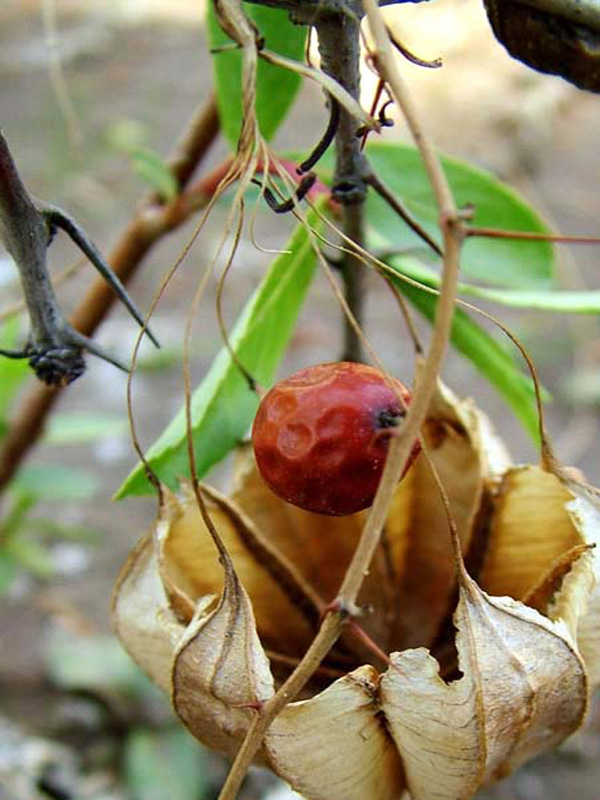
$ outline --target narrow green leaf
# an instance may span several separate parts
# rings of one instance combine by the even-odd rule
[[[314,271],[316,257],[307,231],[299,225],[283,252],[275,259],[261,284],[246,305],[232,333],[230,342],[240,361],[260,385],[269,385],[294,329],[296,320]],[[193,394],[191,410],[194,446],[198,477],[202,477],[213,465],[217,463],[244,437],[256,411],[258,400],[227,350],[223,347],[203,381]],[[176,487],[180,478],[189,474],[185,415],[183,407],[147,453],[147,460],[162,481],[172,488]],[[151,488],[142,466],[138,465],[128,477],[117,493],[117,497],[149,493]],[[308,223],[316,225],[316,217],[311,213]]]
[[[537,289],[550,286],[553,280],[554,252],[552,244],[544,241],[528,241],[474,237],[466,240],[461,257],[461,271],[466,275],[496,286],[504,286],[516,289]],[[537,213],[512,190],[489,173],[453,158],[442,156],[442,164],[459,208],[472,203],[475,209],[472,225],[514,231],[549,232]],[[441,242],[438,220],[438,208],[419,154],[414,147],[395,143],[371,142],[366,150],[373,170],[434,241]],[[367,201],[367,244],[373,252],[389,251],[415,253],[435,265],[440,260],[424,241],[407,225],[375,191],[369,190]],[[331,181],[333,160],[328,153],[315,168],[322,180]]]
[[[183,728],[178,726],[154,730],[142,726],[132,730],[125,742],[124,762],[125,776],[129,797],[133,800],[163,800],[168,797],[177,800],[200,800],[207,795],[208,783],[204,752],[201,748]]]
[[[242,89],[241,85],[242,55],[241,50],[232,46],[232,41],[222,30],[217,21],[212,2],[208,2],[207,31],[211,50],[225,49],[213,53],[213,65],[218,106],[222,131],[232,147],[236,148],[242,121]],[[259,60],[257,76],[257,89],[256,110],[261,132],[267,140],[272,137],[288,112],[301,85],[301,78],[296,73]],[[289,11],[256,5],[244,4],[244,10],[254,21],[264,37],[266,48],[297,61],[303,58],[307,32],[306,26],[294,25],[289,18]]]
[[[95,476],[84,470],[65,467],[58,465],[50,466],[27,466],[21,469],[11,483],[11,491],[21,495],[38,499],[56,500],[63,499],[86,499],[93,495],[98,489],[98,481]]]
[[[459,281],[458,294],[469,295],[511,307],[529,310],[546,311],[555,313],[600,314],[600,291],[564,291],[539,289],[534,290],[491,289]],[[439,288],[441,282],[439,274],[416,258],[409,256],[399,256],[388,260],[389,264],[411,278]]]
[[[512,409],[532,438],[539,443],[538,419],[533,384],[530,377],[517,366],[512,356],[497,341],[462,310],[456,308],[451,331],[451,342],[460,353],[470,360],[498,391]],[[438,297],[416,287],[409,285],[399,279],[394,281],[402,293],[430,322],[434,320]]]
[[[561,291],[490,289],[462,283],[460,287],[460,292],[515,308],[563,313],[580,314],[600,314],[600,291]]]
[[[19,389],[30,373],[27,359],[11,359],[0,356],[0,421],[4,423],[0,430],[1,437],[7,428],[4,419],[10,410],[13,401]],[[18,340],[21,327],[21,319],[16,316],[5,322],[0,331],[0,348],[7,349],[14,349],[18,347]]]

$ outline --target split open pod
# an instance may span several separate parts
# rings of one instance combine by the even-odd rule
[[[454,800],[472,797],[481,785],[508,774],[523,762],[558,744],[582,725],[590,689],[600,681],[600,563],[593,547],[600,537],[600,495],[556,466],[513,466],[485,416],[470,401],[460,401],[440,385],[423,431],[426,446],[446,493],[457,533],[454,545],[443,500],[427,457],[422,453],[397,488],[382,538],[359,598],[365,614],[357,621],[366,636],[359,637],[348,627],[298,700],[286,706],[267,731],[259,758],[309,800],[397,800],[407,791],[413,800]],[[201,490],[223,549],[220,554],[202,518],[192,488],[184,485],[178,498],[167,491],[156,523],[131,554],[118,579],[113,608],[115,629],[127,650],[144,671],[170,695],[176,713],[192,733],[207,746],[231,755],[237,751],[254,715],[297,664],[317,632],[323,609],[334,599],[359,538],[367,512],[340,519],[304,512],[275,497],[260,479],[249,450],[241,450],[230,498],[202,485]]]

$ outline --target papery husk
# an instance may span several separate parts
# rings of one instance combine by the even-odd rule
[[[171,698],[174,708],[188,729],[204,743],[226,754],[233,755],[247,731],[253,715],[274,693],[274,682],[266,655],[259,639],[250,599],[233,571],[227,569],[224,588],[217,609],[207,612],[200,607],[174,651]]]
[[[274,694],[273,680],[265,653],[259,640],[251,601],[226,555],[222,566],[216,557],[215,545],[205,529],[203,534],[191,526],[178,500],[164,488],[165,501],[150,535],[142,539],[128,559],[117,582],[113,604],[113,619],[115,630],[138,665],[162,688],[170,693],[175,710],[194,735],[209,747],[233,755],[251,721],[254,709]],[[203,547],[212,548],[203,569],[205,585],[211,590],[197,595],[198,584],[185,572],[185,558],[191,558],[190,565],[196,567]],[[226,530],[227,515],[223,513],[220,528]],[[189,531],[189,537],[181,534],[181,525]]]
[[[461,583],[459,604],[454,619],[457,630],[456,642],[462,676],[449,684],[439,677],[439,664],[424,648],[393,654],[392,665],[381,680],[382,708],[403,759],[411,800],[461,800],[472,797],[485,782],[507,774],[520,764],[562,741],[580,725],[586,710],[587,688],[585,669],[564,625],[551,622],[535,611],[508,598],[493,598],[486,595],[465,575]]]
[[[259,756],[308,800],[395,800],[408,788],[412,800],[467,800],[483,785],[566,738],[582,723],[589,686],[600,678],[598,558],[590,549],[600,532],[600,504],[597,493],[558,470],[510,466],[506,452],[484,415],[440,385],[424,431],[425,441],[448,497],[457,528],[459,550],[453,551],[447,516],[427,460],[420,456],[396,491],[380,549],[365,580],[360,602],[374,608],[359,622],[364,631],[393,656],[383,675],[367,662],[373,654],[346,634],[328,657],[327,667],[365,662],[319,692],[313,683],[306,697],[285,707],[269,728]],[[143,669],[170,694],[176,711],[189,730],[206,745],[232,755],[241,744],[253,716],[273,694],[283,655],[293,664],[307,648],[316,630],[320,611],[335,597],[359,537],[366,514],[342,518],[321,517],[294,508],[275,497],[260,478],[248,448],[240,452],[232,500],[207,487],[199,487],[216,530],[210,535],[191,487],[184,485],[179,499],[167,492],[157,523],[132,554],[119,577],[114,604],[115,627],[124,644]],[[455,595],[459,599],[453,618],[459,671],[449,683],[440,678],[440,665],[427,649],[449,625]],[[463,571],[462,553],[470,560],[483,590]]]
[[[171,608],[159,573],[157,557],[152,536],[148,535],[142,538],[130,554],[118,577],[113,596],[112,611],[113,628],[138,666],[164,691],[171,692],[171,665],[175,646],[185,631],[185,625],[179,621]],[[169,523],[159,519],[156,526]]]
[[[600,497],[596,489],[572,478],[557,465],[544,467],[531,465],[509,469],[503,476],[495,502],[486,558],[479,579],[480,586],[491,594],[505,594],[535,607],[551,619],[563,618],[585,661],[591,686],[600,685],[600,556],[592,550],[600,543]]]
[[[398,800],[406,786],[401,758],[382,717],[379,699],[379,673],[372,666],[363,666],[335,682],[329,687],[309,700],[291,703],[279,714],[269,729],[265,738],[265,745],[271,767],[308,800],[365,800],[370,797],[379,800]]]

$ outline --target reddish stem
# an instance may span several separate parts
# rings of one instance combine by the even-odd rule
[[[468,226],[465,230],[465,235],[468,237],[478,236],[492,238],[554,242],[559,243],[582,244],[600,244],[600,238],[594,237],[578,237],[556,234],[539,232],[509,231],[498,229]]]

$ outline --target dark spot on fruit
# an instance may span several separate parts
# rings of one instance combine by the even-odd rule
[[[398,408],[394,408],[392,409],[388,408],[380,410],[376,415],[375,420],[375,427],[381,429],[397,427],[404,417],[406,412]]]

